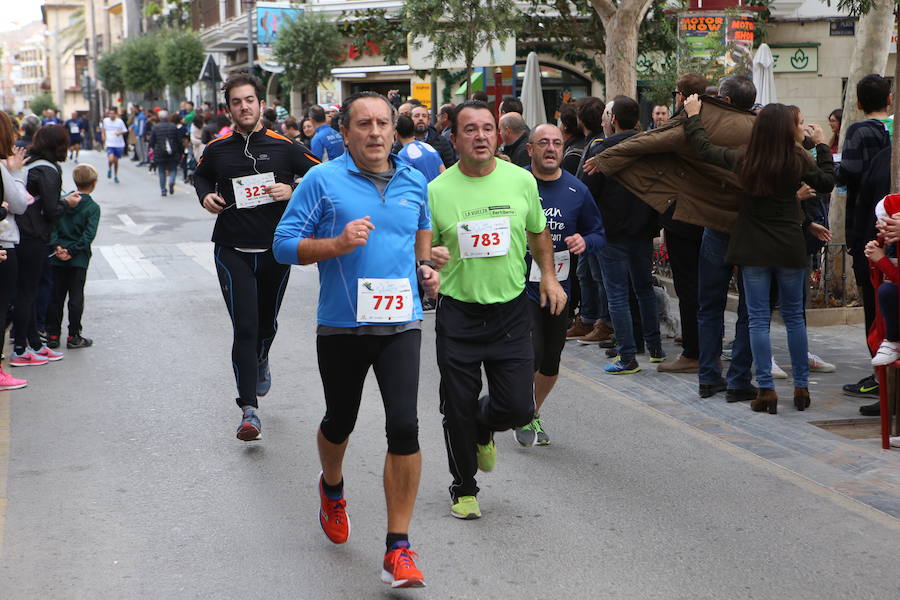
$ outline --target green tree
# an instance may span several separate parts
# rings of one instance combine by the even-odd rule
[[[160,62],[159,48],[160,42],[159,36],[142,36],[126,40],[122,45],[122,56],[121,60],[123,81],[127,90],[131,91],[146,92],[160,90],[164,87],[165,82],[159,68]]]
[[[126,88],[123,76],[123,66],[122,62],[123,58],[122,45],[118,45],[102,55],[97,61],[96,68],[97,74],[97,78],[102,82],[104,87],[111,92],[116,92],[120,94],[124,94]]]
[[[195,33],[186,31],[175,31],[164,36],[159,49],[160,64],[159,69],[164,81],[173,88],[180,90],[191,85],[196,81],[203,66],[204,54],[202,42]]]
[[[305,12],[289,19],[279,29],[277,38],[273,46],[273,55],[284,68],[282,80],[290,86],[303,90],[311,90],[313,95],[319,83],[331,78],[331,70],[341,64],[343,51],[343,37],[336,23],[321,14]]]
[[[475,56],[480,49],[513,36],[517,30],[519,19],[513,0],[407,0],[405,22],[412,38],[421,37],[428,39],[434,45],[430,56],[438,66],[462,58],[466,67],[466,81],[471,82]],[[443,15],[453,15],[453,20],[446,20]],[[471,97],[471,86],[467,86],[467,96]]]
[[[341,15],[338,25],[343,36],[359,49],[362,54],[370,42],[378,45],[379,53],[388,65],[396,65],[407,53],[407,36],[408,32],[405,22],[397,16],[388,16],[386,9],[368,9],[364,10],[346,11]]]
[[[900,1],[896,0],[838,0],[837,6],[838,10],[847,10],[851,16],[865,16],[875,11],[878,7],[885,8],[885,3],[890,5],[894,16],[895,26],[900,26]],[[891,193],[900,193],[900,136],[894,134],[893,139],[891,162]],[[900,119],[900,104],[897,100],[895,91],[894,114],[894,124]],[[900,81],[900,60],[896,60],[894,79],[896,90],[896,82]],[[843,135],[848,119],[845,118],[841,134]],[[850,97],[851,92],[847,92]]]
[[[32,98],[29,104],[30,110],[37,115],[41,115],[42,112],[47,109],[59,110],[49,92],[40,92]]]

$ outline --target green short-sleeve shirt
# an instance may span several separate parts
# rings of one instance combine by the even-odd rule
[[[449,263],[441,272],[441,293],[463,302],[490,304],[512,301],[523,292],[525,284],[527,237],[525,232],[540,233],[545,229],[546,221],[541,204],[535,179],[529,171],[503,160],[497,159],[495,169],[487,176],[474,178],[464,175],[456,164],[428,184],[428,194],[432,217],[433,246],[448,246],[450,253]],[[509,246],[506,255],[461,258],[460,242],[470,251],[482,241],[491,241],[492,234],[474,239],[480,227],[475,222],[494,218],[494,223],[504,224],[508,218],[509,232]]]

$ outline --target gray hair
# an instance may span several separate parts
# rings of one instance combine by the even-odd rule
[[[363,91],[352,95],[343,102],[339,116],[340,127],[349,128],[350,124],[352,103],[362,98],[376,98],[382,100],[389,107],[392,125],[396,127],[398,115],[397,109],[393,105],[385,96],[376,92],[368,91]]]
[[[520,114],[512,112],[503,114],[500,120],[500,124],[514,133],[520,133],[525,132],[528,126]]]

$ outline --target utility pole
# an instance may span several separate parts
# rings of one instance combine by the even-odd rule
[[[253,31],[254,13],[255,4],[254,0],[244,0],[247,12],[247,49],[248,65],[247,69],[248,73],[252,75],[254,71],[254,48]]]
[[[90,114],[88,127],[91,147],[95,144],[95,129],[98,125],[99,121],[99,88],[97,85],[97,37],[95,15],[94,0],[89,0],[88,5],[90,24],[90,29],[89,50],[91,65],[91,69],[93,73],[93,88],[89,99],[89,110]]]

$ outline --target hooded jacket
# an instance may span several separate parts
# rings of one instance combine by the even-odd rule
[[[660,213],[664,213],[674,204],[673,219],[730,233],[736,220],[743,193],[733,172],[701,161],[688,141],[683,127],[687,116],[682,112],[658,128],[635,135],[611,148],[606,149],[596,160],[600,170],[605,176],[613,178]],[[755,115],[717,99],[703,96],[703,123],[711,143],[728,148],[744,147],[749,141]]]
[[[69,208],[56,224],[50,239],[50,245],[67,249],[72,257],[69,261],[60,260],[54,256],[50,259],[50,263],[54,266],[87,268],[92,255],[91,244],[97,233],[101,211],[99,205],[91,198],[90,194],[81,193],[81,200],[76,206]]]

